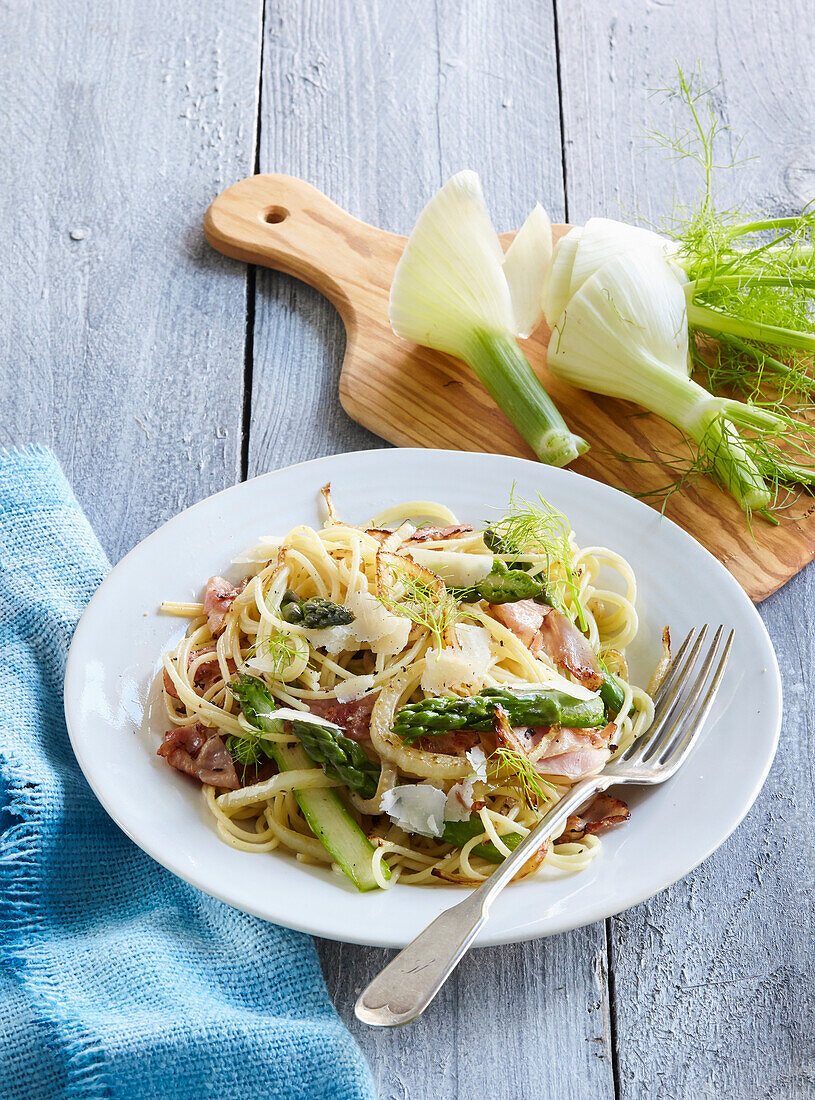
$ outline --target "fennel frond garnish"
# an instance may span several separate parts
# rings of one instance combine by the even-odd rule
[[[521,800],[532,809],[555,800],[555,787],[538,774],[532,761],[522,753],[504,746],[498,746],[487,758],[487,772],[491,781],[505,784],[517,792]]]
[[[511,490],[507,510],[501,518],[491,523],[489,529],[493,536],[497,536],[506,551],[511,555],[524,553],[542,557],[548,598],[564,611],[568,611],[567,603],[571,600],[582,628],[585,628],[585,619],[579,596],[579,585],[573,568],[569,521],[563,514],[539,495],[537,504],[517,496],[514,485]]]
[[[439,576],[407,557],[381,551],[377,556],[377,598],[392,613],[403,615],[431,633],[439,650],[443,649],[454,633],[452,629],[458,614],[456,602]]]
[[[272,668],[268,671],[275,672],[280,672],[291,664],[297,654],[296,643],[292,637],[277,631],[263,635],[258,635],[255,641],[244,656],[245,662],[260,655],[269,658]]]

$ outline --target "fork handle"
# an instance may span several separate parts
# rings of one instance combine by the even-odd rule
[[[580,782],[546,813],[539,823],[483,884],[460,903],[443,912],[387,965],[362,993],[356,1002],[355,1013],[358,1019],[370,1025],[387,1027],[410,1023],[425,1010],[460,961],[488,916],[491,903],[517,871],[549,838],[561,829],[567,817],[593,794],[610,786],[613,780],[601,775]]]

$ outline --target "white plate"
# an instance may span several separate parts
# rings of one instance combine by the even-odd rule
[[[391,503],[425,497],[446,503],[463,520],[488,521],[504,505],[513,482],[520,496],[533,499],[538,492],[568,515],[580,545],[606,545],[623,554],[634,567],[639,587],[640,634],[629,651],[634,681],[645,685],[659,653],[662,626],[668,622],[676,639],[703,621],[735,628],[735,643],[726,676],[700,742],[683,770],[663,788],[630,790],[631,821],[603,837],[602,853],[585,873],[552,881],[536,880],[513,884],[502,893],[476,943],[483,945],[515,942],[569,930],[612,915],[651,896],[689,872],[723,842],[746,814],[764,781],[775,752],[781,716],[781,683],[771,642],[754,607],[729,573],[689,535],[638,501],[577,474],[506,456],[426,450],[388,449],[324,458],[262,476],[220,493],[183,512],[137,546],[111,572],[92,599],[76,631],[68,661],[65,696],[67,722],[75,753],[93,790],[113,819],[138,845],[175,874],[235,907],[284,925],[329,938],[372,945],[403,946],[463,893],[457,888],[397,886],[390,891],[361,895],[335,876],[276,853],[253,854],[236,851],[219,840],[198,788],[155,755],[165,726],[150,705],[161,653],[177,643],[185,622],[156,613],[161,599],[198,600],[203,583],[261,535],[284,533],[299,522],[318,524],[318,488],[330,480],[339,516],[360,524]]]

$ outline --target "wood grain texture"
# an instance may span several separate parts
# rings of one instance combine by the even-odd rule
[[[815,1008],[813,982],[815,849],[811,825],[815,802],[812,772],[813,661],[815,644],[810,611],[815,593],[811,567],[760,606],[776,648],[784,682],[785,716],[778,756],[757,803],[735,835],[697,871],[656,898],[610,921],[619,1095],[627,1100],[650,1096],[691,1100],[718,1098],[802,1100],[815,1094]],[[723,80],[716,92],[718,111],[736,135],[748,135],[742,153],[761,156],[722,181],[721,199],[781,212],[801,207],[815,192],[811,136],[815,131],[815,77],[809,60],[815,43],[815,25],[811,3],[720,3],[666,4],[558,4],[569,217],[578,221],[596,213],[618,216],[621,206],[657,223],[669,212],[674,187],[680,200],[693,201],[696,182],[687,164],[668,165],[661,154],[647,154],[638,124],[655,111],[663,128],[670,117],[648,93],[669,77],[674,57],[689,68],[698,56],[709,81]]]
[[[492,1100],[554,1098],[561,1100],[598,1100],[613,1096],[605,942],[600,924],[567,935],[508,947],[475,949],[464,959],[426,1015],[405,1029],[373,1030],[358,1023],[352,1014],[355,998],[395,953],[323,941],[319,947],[329,990],[340,1013],[366,1053],[377,1081],[381,1100],[469,1098],[487,1096]]]
[[[36,440],[53,445],[106,550],[114,560],[172,514],[239,478],[246,275],[204,245],[199,219],[214,191],[252,168],[260,41],[260,0],[234,3],[227,31],[215,0],[197,3],[193,35],[186,5],[145,0],[136,3],[84,0],[68,5],[45,1],[4,7],[4,62],[0,67],[3,251],[0,267],[0,309],[3,315],[0,446]]]
[[[563,198],[552,8],[529,0],[504,6],[477,0],[465,5],[427,0],[322,3],[281,0],[266,10],[259,170],[305,177],[356,217],[407,233],[426,199],[450,172],[469,165],[477,169],[498,217],[519,225],[541,180],[558,199],[553,216],[562,216]],[[468,1100],[487,1091],[501,1100],[528,1097],[602,1100],[613,1095],[604,928],[600,924],[575,935],[518,947],[479,950],[467,958],[424,1021],[390,1033],[358,1026],[352,1014],[355,996],[386,958],[386,952],[324,941],[318,945],[330,992],[368,1057],[382,1100]],[[343,325],[335,309],[317,291],[280,273],[259,269],[254,302],[249,474],[336,451],[381,445],[381,441],[353,422],[336,402],[345,339]]]
[[[339,381],[340,401],[351,417],[391,442],[405,446],[429,446],[535,456],[489,396],[473,372],[463,362],[402,340],[393,333],[388,321],[388,296],[395,268],[404,246],[404,238],[378,229],[351,216],[305,181],[283,174],[261,174],[234,184],[213,201],[204,225],[210,244],[231,257],[274,268],[308,283],[332,300],[343,320],[348,338]],[[723,562],[754,600],[762,600],[807,564],[815,554],[815,507],[808,496],[787,512],[777,528],[757,517],[751,526],[735,501],[707,478],[670,497],[664,510]],[[543,324],[523,346],[528,358],[572,428],[593,447],[572,469],[636,494],[654,493],[672,479],[657,456],[681,450],[679,433],[659,417],[645,415],[627,403],[579,391],[550,377],[545,363],[549,332]],[[568,228],[555,224],[552,234],[557,240]],[[632,463],[612,457],[619,453],[636,461]]]

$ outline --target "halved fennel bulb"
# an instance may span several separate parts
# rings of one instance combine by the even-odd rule
[[[477,175],[465,170],[448,181],[423,209],[393,276],[388,314],[396,335],[465,360],[541,461],[561,467],[589,449],[585,441],[571,433],[518,346],[516,336],[529,333],[541,318],[543,292],[551,254],[551,233],[547,233],[548,220],[542,210],[533,211],[516,238],[506,260],[488,214]]]

